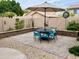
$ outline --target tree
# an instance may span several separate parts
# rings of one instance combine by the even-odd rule
[[[11,0],[1,0],[0,3],[0,13],[11,12],[13,12],[17,14],[15,15],[22,16],[24,12],[23,11],[19,3],[14,0],[10,1]]]
[[[16,13],[18,16],[22,16],[23,15],[23,11],[21,10],[20,5],[18,2],[17,4],[13,6],[12,11]],[[18,12],[17,13],[17,11],[18,11]]]

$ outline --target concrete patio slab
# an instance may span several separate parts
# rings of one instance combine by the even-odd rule
[[[76,42],[76,38],[72,37],[62,36],[57,36],[57,40],[53,41],[55,40],[50,41],[49,43],[45,41],[44,41],[40,43],[38,39],[35,41],[33,36],[33,32],[31,32],[29,33],[23,34],[15,36],[9,37],[10,38],[5,38],[5,39],[18,41],[24,43],[22,44],[27,44],[39,49],[43,50],[44,51],[48,52],[57,56],[64,57],[62,58],[67,58],[69,54],[68,49],[69,48],[75,45],[77,41]]]
[[[17,50],[9,48],[0,48],[0,59],[27,59],[25,55],[21,52]]]

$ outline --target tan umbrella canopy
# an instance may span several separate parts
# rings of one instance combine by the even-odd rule
[[[33,11],[36,11],[34,10],[39,11],[45,12],[45,17],[44,22],[44,26],[47,26],[46,21],[46,12],[55,12],[60,11],[64,11],[65,9],[60,8],[50,4],[46,2],[44,2],[44,3],[30,7],[27,9],[29,9]]]

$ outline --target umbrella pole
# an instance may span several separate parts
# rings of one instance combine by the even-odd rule
[[[44,27],[46,27],[46,8],[44,8],[45,15],[44,20]]]
[[[32,28],[34,28],[34,24],[33,15],[32,16]]]

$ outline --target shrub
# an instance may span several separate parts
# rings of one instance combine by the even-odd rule
[[[79,56],[79,46],[75,46],[71,48],[69,48],[69,52],[72,54],[76,55],[74,56]]]
[[[11,18],[16,15],[14,12],[6,12],[2,15],[10,18]]]
[[[19,18],[16,18],[16,22],[19,22]]]
[[[76,21],[73,21],[69,22],[69,23],[67,27],[67,30],[78,31],[79,29],[79,23],[75,22]]]
[[[16,24],[15,28],[17,29],[21,29],[24,28],[24,20],[22,20],[16,19],[16,23],[15,26]]]
[[[70,13],[70,17],[71,15],[72,17],[76,15],[74,13]]]

